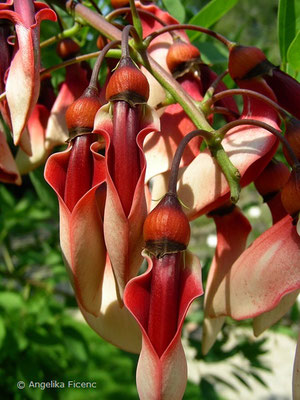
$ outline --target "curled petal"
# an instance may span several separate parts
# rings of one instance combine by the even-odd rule
[[[215,294],[213,301],[214,312],[216,316],[229,315],[236,319],[241,319],[252,318],[275,308],[279,303],[283,296],[300,289],[300,239],[293,224],[291,216],[286,216],[266,231],[256,239],[248,249],[244,251],[234,264],[223,280]],[[224,298],[226,299],[225,305]]]
[[[139,360],[137,370],[137,383],[140,399],[144,400],[170,399],[174,400],[182,398],[186,386],[187,372],[186,362],[180,338],[182,326],[186,313],[192,301],[203,293],[201,279],[201,268],[199,262],[195,256],[186,251],[183,255],[185,261],[180,268],[180,288],[177,306],[178,313],[177,324],[175,328],[175,333],[159,357],[148,335],[148,327],[151,298],[160,294],[151,292],[151,285],[153,262],[147,255],[148,269],[144,274],[133,279],[127,284],[124,295],[124,301],[126,306],[134,316],[140,326],[142,333],[142,349]],[[156,326],[159,331],[161,326]],[[162,322],[167,324],[166,320]],[[174,308],[176,303],[174,300]]]
[[[146,166],[145,159],[142,150],[143,141],[146,135],[158,129],[158,119],[155,113],[148,107],[146,107],[141,131],[139,133],[137,139],[137,145],[139,148],[141,164],[141,173],[135,189],[129,214],[125,215],[119,196],[111,176],[108,165],[109,163],[108,156],[106,157],[107,183],[107,192],[104,215],[104,231],[106,247],[110,258],[116,279],[118,283],[121,296],[127,282],[136,275],[141,264],[142,260],[141,253],[143,245],[142,232],[143,225],[147,212],[147,208],[144,185]],[[97,113],[95,120],[94,132],[104,135],[107,145],[107,153],[109,152],[110,142],[110,134],[112,131],[112,122],[108,112],[108,106],[103,106]]]
[[[64,257],[71,276],[71,280],[74,286],[77,299],[86,310],[93,314],[98,315],[101,301],[101,288],[105,264],[106,254],[103,237],[102,221],[101,214],[99,209],[101,200],[100,186],[105,177],[105,172],[100,176],[98,182],[87,192],[81,198],[74,207],[71,212],[64,202],[64,188],[68,171],[68,164],[70,156],[71,146],[66,151],[52,155],[48,160],[45,169],[45,178],[55,191],[58,196],[60,211],[60,241]],[[98,154],[94,153],[94,162],[95,168],[104,171],[104,162],[103,157]]]
[[[40,87],[40,79],[39,75],[40,69],[39,30],[39,26],[42,20],[47,19],[54,21],[56,20],[56,14],[49,7],[42,3],[36,2],[35,5],[36,9],[35,20],[34,24],[29,27],[27,27],[21,16],[15,12],[7,10],[0,11],[0,18],[7,18],[11,20],[15,23],[16,34],[18,39],[14,56],[12,61],[10,67],[6,84],[6,94],[11,116],[14,140],[15,145],[20,144],[22,134],[29,117],[37,101]]]
[[[19,185],[21,184],[21,178],[16,164],[6,140],[6,136],[2,130],[0,130],[0,181],[7,183],[13,183]]]

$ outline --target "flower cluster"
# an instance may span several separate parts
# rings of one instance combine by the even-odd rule
[[[0,5],[0,84],[1,96],[0,111],[18,149],[15,159],[1,129],[0,181],[21,184],[21,176],[45,162],[45,179],[57,194],[60,213],[60,244],[79,307],[88,324],[104,339],[127,351],[140,354],[137,370],[137,387],[141,399],[182,399],[187,381],[187,367],[181,340],[182,325],[192,300],[204,294],[203,352],[210,351],[227,315],[237,320],[253,318],[254,334],[258,335],[282,317],[295,301],[300,289],[300,161],[299,83],[270,63],[260,49],[237,44],[210,30],[195,26],[180,25],[170,14],[151,3],[146,5],[136,1],[111,1],[116,10],[106,17],[76,2],[57,2],[99,31],[97,60],[92,70],[81,62],[78,42],[64,37],[57,46],[57,53],[66,68],[65,80],[55,92],[50,77],[41,67],[39,34],[42,19],[56,21],[56,13],[44,3],[30,0],[8,0]],[[189,222],[202,215],[213,218],[217,233],[217,245],[204,292],[202,286],[200,261],[187,249],[191,233]],[[237,204],[241,189],[253,182],[270,209],[274,224],[247,247],[251,225]],[[222,80],[225,74],[219,76],[202,61],[200,51],[189,40],[186,29],[199,31],[221,41],[228,51],[228,71],[235,88],[228,90]],[[300,355],[298,350],[294,370],[294,399],[300,396]],[[101,86],[98,79],[99,71],[105,57],[105,83]],[[274,159],[281,142],[286,163]],[[234,99],[238,94],[242,100],[241,112]],[[116,16],[123,19],[124,25],[111,23]],[[66,146],[63,150],[52,153],[57,145]],[[216,121],[215,114],[222,115],[222,125]],[[9,39],[15,34],[14,45]]]

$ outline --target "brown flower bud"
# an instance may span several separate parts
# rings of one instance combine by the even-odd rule
[[[289,178],[290,174],[289,168],[283,163],[276,160],[271,160],[259,176],[254,183],[257,190],[263,197],[265,201],[267,201],[283,188],[287,182]]]
[[[294,217],[300,210],[300,165],[298,165],[291,171],[290,177],[288,181],[282,190],[281,195],[282,204],[286,210],[290,215]]]
[[[300,122],[299,120],[295,118],[291,118],[290,120],[286,122],[286,126],[285,137],[287,140],[299,161],[300,161]],[[291,158],[285,146],[283,146],[283,152],[285,156],[286,159],[292,167],[294,163]]]
[[[111,0],[111,4],[114,9],[115,9],[119,8],[124,7],[129,4],[129,0]]]
[[[56,50],[59,57],[65,60],[69,59],[73,57],[79,52],[80,48],[80,47],[75,41],[70,38],[65,38],[58,42]]]
[[[121,58],[120,62],[117,68],[111,77],[108,83],[106,90],[106,97],[107,101],[112,101],[121,100],[126,101],[133,106],[137,104],[141,104],[146,103],[149,97],[149,84],[145,76],[135,65],[129,57]]]
[[[189,242],[190,236],[190,228],[188,219],[182,210],[180,203],[176,196],[171,193],[167,193],[155,208],[150,213],[147,217],[144,224],[143,233],[144,239],[146,243],[146,249],[158,258],[162,257],[166,254],[174,253],[185,250]]]
[[[101,35],[99,35],[96,42],[96,45],[99,50],[102,50],[106,44],[107,42],[105,37]]]
[[[189,68],[196,62],[200,62],[200,52],[197,47],[196,47],[191,44],[185,42],[178,38],[170,47],[168,51],[166,59],[167,65],[169,69],[172,73],[179,71],[185,70]]]
[[[98,92],[95,88],[88,87],[83,94],[83,95],[73,102],[68,108],[66,114],[66,120],[68,129],[72,137],[85,132],[91,132],[93,129],[95,115],[102,104],[98,96]]]
[[[273,64],[268,61],[264,53],[258,48],[254,47],[250,47],[238,45],[235,45],[230,48],[228,65],[229,73],[232,79],[248,79],[253,78],[257,76],[266,74],[270,74],[275,67]]]

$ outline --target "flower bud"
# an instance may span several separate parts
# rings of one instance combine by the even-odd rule
[[[283,163],[276,160],[271,160],[259,176],[255,181],[255,186],[257,190],[263,197],[265,201],[267,201],[283,188],[287,182],[289,178],[290,174],[289,168]]]
[[[232,79],[248,79],[253,78],[260,75],[268,74],[275,68],[273,64],[268,61],[264,53],[258,48],[254,47],[250,47],[238,45],[235,45],[230,48],[228,65],[229,73]]]
[[[299,161],[300,161],[300,122],[297,118],[292,118],[286,122],[286,126],[285,137],[287,140]],[[285,156],[286,159],[292,167],[294,163],[290,157],[289,153],[286,148],[287,147],[283,146],[283,152]]]
[[[293,217],[300,211],[300,165],[298,165],[291,171],[290,177],[288,181],[282,190],[281,195],[282,204],[288,213]]]
[[[129,0],[111,0],[111,4],[114,9],[115,9],[127,6],[129,4]]]
[[[167,193],[155,208],[150,213],[147,217],[144,224],[143,233],[144,239],[146,243],[146,250],[153,254],[158,258],[162,257],[166,254],[174,253],[185,250],[189,242],[190,236],[190,228],[188,219],[182,210],[180,203],[176,196],[171,193]]]
[[[197,47],[196,47],[191,44],[185,42],[180,39],[178,39],[171,45],[168,51],[166,59],[167,65],[170,71],[173,73],[184,71],[188,69],[196,62],[200,62],[200,52]]]
[[[102,50],[106,44],[106,39],[103,35],[99,35],[96,42],[96,45],[99,50]]]
[[[80,49],[80,47],[75,41],[70,38],[66,38],[57,43],[57,47],[56,49],[57,53],[62,60],[66,60],[76,56]]]
[[[68,129],[72,137],[76,136],[78,134],[86,132],[90,132],[93,130],[94,120],[96,114],[98,110],[102,105],[100,98],[98,96],[98,92],[95,88],[88,87],[83,94],[83,95],[73,102],[68,108],[66,112],[66,120]]]
[[[121,58],[120,62],[117,68],[111,77],[108,83],[106,90],[106,97],[107,101],[111,101],[122,100],[127,102],[133,106],[137,104],[141,104],[146,103],[149,97],[149,84],[145,76],[135,65],[129,57]]]

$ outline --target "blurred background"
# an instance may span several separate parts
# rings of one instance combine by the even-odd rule
[[[108,344],[94,333],[86,324],[79,313],[62,259],[59,246],[58,228],[58,209],[56,197],[43,178],[43,166],[23,178],[21,187],[0,184],[0,391],[2,399],[65,399],[138,400],[135,384],[135,372],[137,356],[126,353]],[[300,317],[299,303],[295,304],[287,315],[268,332],[257,338],[253,337],[250,321],[238,322],[228,319],[214,347],[205,357],[201,353],[201,326],[203,319],[203,298],[194,303],[185,323],[183,334],[189,367],[189,381],[184,399],[227,400],[241,399],[272,400],[287,400],[291,398],[292,366]],[[278,0],[266,0],[262,3],[249,0],[239,0],[231,10],[211,27],[231,40],[260,47],[274,64],[280,65],[280,58],[276,27]],[[215,229],[212,219],[202,217],[192,223],[192,236],[190,249],[199,256],[203,267],[204,286],[216,243]],[[251,186],[244,191],[239,204],[253,225],[250,241],[272,224],[268,209]],[[225,69],[228,51],[212,40],[201,36],[194,40],[201,50],[204,61],[213,64],[218,73]],[[96,382],[96,389],[38,389],[28,388],[28,382],[76,381],[85,382]],[[188,22],[209,1],[183,0],[184,21]],[[96,50],[95,41],[97,34],[93,29],[83,28],[81,34],[83,52]],[[48,66],[55,64],[56,60],[52,55],[55,47],[51,46],[43,52],[43,65]],[[57,33],[54,23],[46,22],[42,24],[42,39]],[[53,82],[57,85],[63,78],[63,71],[54,74]],[[101,10],[109,11],[109,1],[99,3]],[[24,390],[19,390],[16,385],[19,380],[26,383]]]

